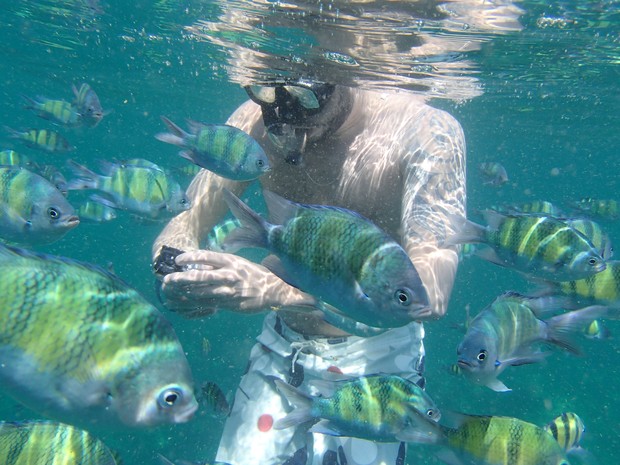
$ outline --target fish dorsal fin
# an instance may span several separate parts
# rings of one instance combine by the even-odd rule
[[[301,206],[301,205],[286,199],[270,191],[263,191],[263,195],[269,212],[269,221],[273,224],[280,225],[284,224],[296,216]]]

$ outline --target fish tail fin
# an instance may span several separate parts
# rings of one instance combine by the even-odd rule
[[[186,146],[186,138],[190,135],[184,131],[184,130],[167,118],[165,116],[161,116],[162,121],[163,121],[171,132],[165,133],[159,133],[155,135],[155,138],[160,141],[179,146]]]
[[[66,164],[78,178],[77,179],[73,179],[67,182],[67,190],[95,189],[98,188],[100,176],[96,173],[72,160],[67,160]]]
[[[295,407],[293,411],[284,417],[277,420],[274,424],[274,429],[280,430],[304,423],[313,419],[311,412],[312,402],[312,398],[279,378],[272,376],[266,376],[270,381],[274,383],[277,390],[289,403]]]
[[[5,125],[4,127],[3,125],[4,130],[8,133],[8,136],[12,138],[21,138],[23,133],[20,131],[14,129]]]
[[[597,305],[577,310],[571,311],[551,318],[546,321],[548,332],[547,337],[547,341],[565,349],[575,354],[580,355],[581,351],[579,347],[575,345],[573,338],[575,334],[584,332],[585,328],[593,321],[599,318],[603,318],[609,316],[610,311],[608,307]]]
[[[443,247],[452,246],[465,243],[476,243],[485,242],[486,227],[485,227],[475,223],[460,215],[453,214],[449,214],[449,222],[454,225],[454,229],[458,232],[446,238],[442,245]]]
[[[268,240],[268,232],[271,226],[261,217],[231,192],[227,189],[223,189],[223,195],[225,200],[234,216],[240,221],[241,227],[232,231],[222,244],[222,248],[227,252],[233,252],[244,247],[258,247],[267,248]]]
[[[30,97],[23,94],[22,93],[22,97],[26,102],[26,104],[24,108],[30,110],[36,110],[40,107],[40,102]]]

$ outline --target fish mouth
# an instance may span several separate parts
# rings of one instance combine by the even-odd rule
[[[458,361],[457,359],[457,364],[460,368],[464,368],[467,369],[472,367],[472,366],[469,362],[465,360],[459,359]]]
[[[607,264],[603,262],[599,264],[595,267],[595,272],[598,273],[603,271],[607,268]]]
[[[80,222],[79,217],[75,215],[74,215],[67,218],[66,223],[68,228],[73,228],[78,226]]]
[[[198,404],[196,400],[192,398],[192,402],[188,403],[185,409],[175,413],[174,418],[174,423],[185,423],[192,419],[195,413],[198,408]]]

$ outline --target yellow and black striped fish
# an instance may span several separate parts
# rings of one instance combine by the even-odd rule
[[[31,109],[36,111],[40,117],[56,122],[69,127],[77,126],[81,124],[81,116],[76,107],[69,102],[62,100],[57,100],[40,97],[37,100],[26,96],[22,96],[27,100],[28,104],[27,109]]]
[[[414,426],[401,432],[396,438],[408,442],[437,444],[447,447],[459,455],[481,465],[570,465],[565,452],[551,434],[535,425],[516,418],[495,416],[477,416],[460,414],[459,424],[454,428],[437,424],[418,415]]]
[[[568,296],[579,302],[592,303],[615,306],[620,302],[620,261],[614,260],[607,261],[607,268],[599,273],[593,275],[584,279],[563,282],[549,283],[549,291]]]
[[[577,414],[570,412],[565,412],[554,419],[543,428],[550,433],[565,451],[577,448],[580,446],[580,441],[585,431],[585,427],[583,422]]]
[[[505,214],[487,209],[483,214],[488,225],[482,226],[462,218],[459,232],[446,240],[445,245],[454,245],[462,243],[484,243],[490,247],[475,251],[478,256],[499,265],[513,268],[528,275],[553,281],[564,281],[588,277],[605,269],[605,261],[601,254],[583,234],[563,221],[554,217],[528,214]]]
[[[320,387],[322,396],[309,396],[276,377],[270,377],[279,391],[296,409],[285,417],[276,421],[274,429],[283,429],[312,420],[322,420],[311,430],[339,436],[348,436],[383,442],[396,442],[396,434],[408,426],[415,410],[432,421],[438,421],[441,415],[435,404],[425,391],[413,382],[395,375],[371,375],[334,382],[329,386]]]
[[[572,206],[583,213],[607,220],[616,220],[620,215],[620,205],[617,200],[609,199],[602,199],[584,198],[579,201],[573,203]]]
[[[73,150],[73,148],[67,140],[61,135],[56,132],[45,129],[30,129],[23,131],[18,131],[5,126],[5,128],[9,133],[10,137],[18,139],[24,142],[29,147],[48,152],[65,152]]]
[[[27,421],[23,422],[0,422],[0,464],[5,465],[40,465],[63,464],[98,465],[116,465],[117,463],[113,454],[106,445],[86,431],[65,424],[48,421]]]

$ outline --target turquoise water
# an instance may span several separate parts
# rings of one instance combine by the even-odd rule
[[[2,2],[0,37],[2,86],[0,124],[16,128],[52,127],[25,108],[21,95],[71,99],[71,84],[89,82],[110,114],[95,128],[61,130],[77,149],[69,154],[46,154],[26,148],[2,134],[1,149],[11,148],[63,169],[68,156],[89,166],[99,159],[142,157],[171,168],[185,165],[172,148],[152,137],[164,128],[158,116],[166,115],[176,122],[188,118],[221,123],[246,97],[239,84],[268,71],[328,75],[335,82],[372,88],[422,92],[435,98],[430,103],[453,113],[464,127],[468,146],[468,212],[494,205],[544,199],[561,205],[586,197],[618,199],[620,130],[620,2],[520,2],[483,22],[472,7],[456,1],[449,11],[429,1],[422,6],[406,2],[264,2],[74,0],[50,1]],[[447,317],[426,325],[428,392],[442,408],[482,414],[512,415],[541,425],[566,409],[580,414],[587,427],[584,445],[603,464],[617,461],[620,402],[615,390],[620,378],[618,366],[620,325],[610,321],[611,341],[583,341],[584,358],[555,353],[542,364],[509,369],[502,377],[512,393],[496,393],[450,375],[447,368],[454,360],[467,305],[473,315],[505,289],[528,290],[529,284],[514,273],[472,257],[461,264]],[[82,224],[58,242],[39,249],[113,267],[116,273],[156,303],[150,264],[150,246],[164,224],[138,222],[122,214],[116,221],[101,225]],[[185,321],[167,312],[189,357],[197,383],[216,378],[225,391],[234,391],[263,318],[220,314],[203,321]],[[191,423],[145,431],[96,431],[107,444],[118,451],[126,465],[155,464],[156,454],[196,461],[213,460],[224,420],[201,410]],[[511,181],[499,189],[483,185],[476,166],[482,161],[501,161]],[[7,398],[0,401],[0,420],[18,420],[37,416]],[[419,448],[411,451],[409,463],[438,463]],[[431,40],[452,45],[443,51],[418,53]],[[618,222],[605,225],[612,239],[620,238]],[[210,352],[202,352],[202,339],[210,340]]]

